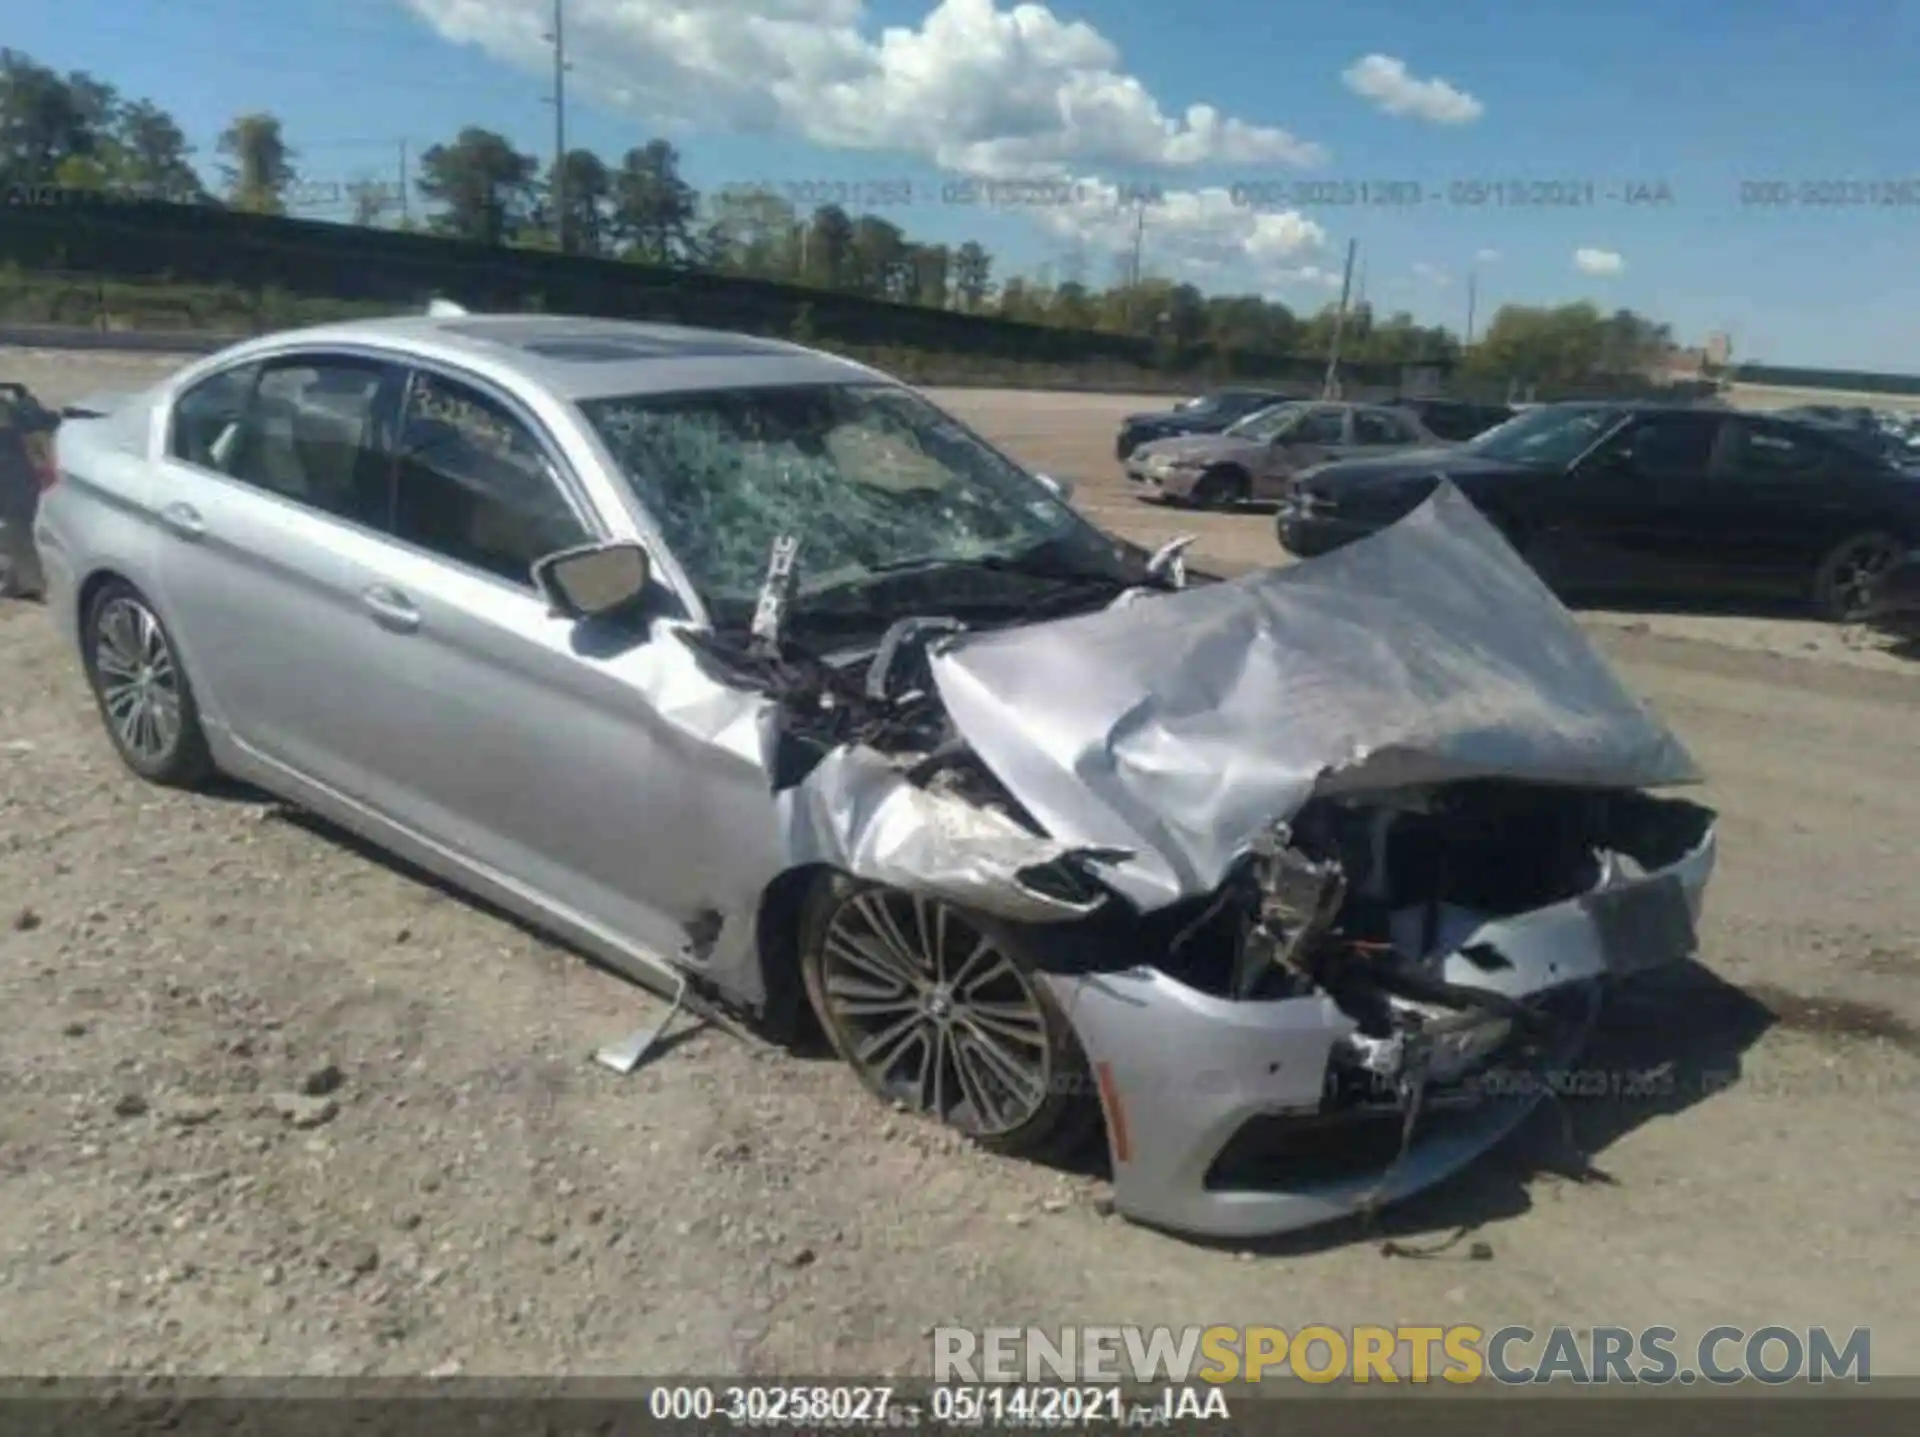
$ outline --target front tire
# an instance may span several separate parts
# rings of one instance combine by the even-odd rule
[[[1860,622],[1871,615],[1877,582],[1901,561],[1908,548],[1896,535],[1882,531],[1869,531],[1850,536],[1828,550],[1816,566],[1811,585],[1814,606],[1821,618],[1840,623]]]
[[[89,601],[82,628],[83,662],[107,733],[122,761],[143,780],[170,787],[194,788],[211,776],[214,768],[192,689],[170,635],[146,598],[129,583],[116,579],[106,582]]]
[[[837,876],[822,883],[805,909],[801,934],[801,967],[808,998],[829,1042],[874,1096],[950,1126],[986,1149],[1020,1157],[1060,1160],[1076,1155],[1097,1125],[1099,1110],[1084,1057],[1064,1014],[1012,929],[935,899]]]

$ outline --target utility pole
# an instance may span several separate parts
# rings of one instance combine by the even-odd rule
[[[551,43],[554,53],[552,103],[555,121],[552,178],[550,199],[557,243],[563,254],[569,250],[568,218],[566,185],[565,74],[570,67],[565,57],[564,0],[553,0],[552,30],[544,37]]]
[[[1467,300],[1465,333],[1463,349],[1470,349],[1474,341],[1477,294],[1477,268],[1469,270],[1467,282]]]
[[[409,180],[408,165],[408,142],[403,138],[398,143],[398,201],[402,228],[406,227],[410,221]]]
[[[1334,397],[1337,386],[1337,374],[1341,345],[1352,286],[1358,239],[1350,239],[1345,263],[1340,303],[1336,316],[1335,328],[1330,348],[1329,360],[1323,385],[1323,398],[1330,399]]]
[[[1145,202],[1143,198],[1137,203],[1135,232],[1132,248],[1130,268],[1130,284],[1137,289],[1142,280],[1142,257],[1144,236]]]

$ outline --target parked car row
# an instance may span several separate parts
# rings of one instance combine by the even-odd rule
[[[1334,459],[1373,455],[1444,442],[1409,412],[1377,405],[1289,401],[1256,411],[1217,434],[1197,434],[1151,441],[1135,449],[1124,465],[1129,480],[1145,497],[1212,508],[1228,507],[1256,499],[1279,498],[1290,477],[1302,469]]]
[[[1881,452],[1823,421],[1686,405],[1571,403],[1533,409],[1465,444],[1312,466],[1288,477],[1276,520],[1280,544],[1298,557],[1323,554],[1394,524],[1421,504],[1443,480],[1463,491],[1541,575],[1562,594],[1624,592],[1805,597],[1826,618],[1847,622],[1871,618],[1884,600],[1879,586],[1920,542],[1920,481]]]

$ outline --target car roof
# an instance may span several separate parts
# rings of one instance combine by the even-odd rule
[[[567,399],[803,384],[899,382],[864,365],[789,342],[726,331],[613,319],[540,314],[460,314],[407,316],[338,322],[278,333],[243,347],[270,350],[292,345],[357,345],[388,349],[500,376],[525,378]]]

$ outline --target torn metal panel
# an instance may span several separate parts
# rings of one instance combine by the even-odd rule
[[[1078,617],[952,640],[933,655],[932,674],[953,724],[991,771],[1048,832],[1065,841],[1134,851],[1101,876],[1143,908],[1214,889],[1260,833],[1313,797],[1494,777],[1573,785],[1646,788],[1698,781],[1699,771],[1677,737],[1621,684],[1570,614],[1466,498],[1448,485],[1395,527],[1315,560]]]
[[[871,750],[842,747],[831,752],[799,785],[779,796],[789,853],[799,862],[822,862],[858,877],[941,898],[972,909],[1019,921],[1054,922],[1085,916],[1097,903],[1072,902],[1029,888],[1018,875],[1074,856],[1078,847],[1035,835],[1007,816],[945,793],[913,785],[896,767]]]

